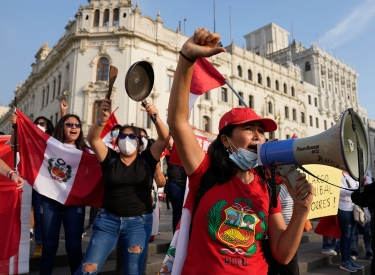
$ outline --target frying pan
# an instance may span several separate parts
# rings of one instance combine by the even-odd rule
[[[131,65],[127,72],[125,79],[125,89],[129,97],[133,100],[138,102],[141,101],[144,108],[147,104],[145,99],[148,97],[152,90],[154,82],[154,72],[152,67],[150,63],[146,61],[138,61]],[[156,122],[156,116],[152,114],[151,119],[155,125]]]

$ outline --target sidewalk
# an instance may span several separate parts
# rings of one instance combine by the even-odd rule
[[[155,272],[154,270],[160,268],[166,252],[173,237],[172,228],[172,209],[167,209],[166,202],[160,201],[159,205],[161,218],[160,216],[159,234],[155,236],[155,240],[149,244],[148,260],[146,274],[151,274]],[[59,248],[55,259],[53,275],[64,275],[71,274],[68,265],[68,261],[65,249],[64,232],[63,227],[61,227]],[[115,252],[112,252],[99,274],[116,274],[112,271],[115,269]],[[40,259],[30,259],[30,275],[38,275],[39,273]],[[86,250],[92,234],[91,228],[82,239],[82,248],[84,254]],[[89,225],[88,224],[89,213],[90,207],[86,207],[86,213],[85,226]],[[30,242],[30,257],[32,256],[35,246],[35,242]]]

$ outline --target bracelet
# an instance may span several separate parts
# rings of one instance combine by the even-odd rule
[[[107,121],[103,121],[105,122],[101,121],[100,117],[98,117],[98,124],[101,126],[105,126],[107,123]]]
[[[186,59],[188,61],[192,63],[195,63],[196,60],[194,60],[190,58],[189,58],[182,53],[182,51],[179,51],[180,55]]]
[[[10,170],[7,174],[7,176],[10,180],[12,176],[12,175],[17,172],[13,171],[15,170]]]

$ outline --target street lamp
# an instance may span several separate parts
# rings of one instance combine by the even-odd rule
[[[187,20],[187,18],[184,18],[184,36],[186,34],[185,29],[185,24]]]

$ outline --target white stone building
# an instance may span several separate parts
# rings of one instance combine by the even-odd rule
[[[142,16],[139,6],[133,7],[130,0],[89,0],[89,5],[80,7],[75,16],[65,27],[66,31],[54,46],[42,45],[36,55],[30,76],[22,83],[16,87],[17,105],[31,120],[41,115],[51,119],[55,125],[59,118],[59,100],[65,98],[69,105],[68,113],[77,114],[81,118],[85,136],[92,124],[96,123],[99,107],[108,89],[109,64],[118,67],[118,74],[112,94],[113,109],[117,107],[116,116],[121,124],[133,124],[147,129],[152,137],[157,133],[140,103],[130,100],[125,91],[124,82],[127,70],[135,62],[143,60],[152,63],[155,75],[155,81],[152,93],[147,100],[157,106],[161,118],[165,121],[168,115],[169,94],[181,46],[188,39],[179,30],[175,31],[165,28],[160,11],[154,19],[149,16]],[[358,104],[357,79],[358,75],[353,68],[321,49],[316,44],[306,48],[293,42],[290,46],[288,40],[288,32],[275,24],[271,23],[244,36],[246,43],[246,49],[232,44],[226,47],[227,52],[208,59],[239,93],[243,98],[259,115],[276,119],[280,128],[269,136],[281,139],[311,136],[326,130],[335,123],[335,118],[344,110],[351,107],[360,115],[367,125],[367,111]],[[216,134],[220,117],[232,107],[240,106],[240,102],[226,85],[206,93],[198,99],[191,114],[191,124],[199,128]],[[9,111],[0,120],[0,131],[10,134]]]

